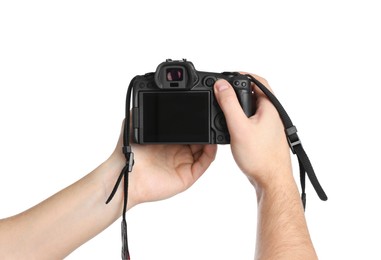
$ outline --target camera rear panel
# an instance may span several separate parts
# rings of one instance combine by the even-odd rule
[[[225,118],[216,100],[213,91],[214,82],[219,78],[224,78],[232,84],[236,91],[238,85],[244,85],[243,89],[247,89],[250,83],[247,78],[243,77],[206,72],[197,72],[197,78],[190,88],[176,88],[178,87],[159,88],[154,79],[154,74],[150,73],[143,76],[136,77],[133,87],[133,105],[132,112],[133,132],[134,142],[141,144],[230,144],[230,138]],[[171,83],[177,83],[172,80],[175,76],[179,79],[183,77],[175,70],[171,70],[170,73],[176,73],[176,75],[170,75]],[[247,91],[251,98],[251,90]]]

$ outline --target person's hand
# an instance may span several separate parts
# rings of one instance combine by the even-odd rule
[[[255,97],[252,102],[256,102],[256,114],[248,118],[244,113],[239,103],[234,90],[230,84],[224,80],[218,80],[215,84],[215,95],[220,106],[226,118],[227,123],[231,139],[231,147],[232,153],[237,164],[253,184],[257,187],[262,187],[268,185],[276,181],[282,181],[282,178],[287,178],[292,177],[290,154],[288,144],[285,135],[284,128],[278,113],[272,104],[256,85],[252,87],[255,93]],[[256,78],[271,90],[266,80],[258,76],[252,75]]]
[[[196,180],[200,178],[213,161],[215,157],[217,149],[217,145],[140,145],[132,143],[132,149],[135,159],[135,163],[129,179],[128,209],[140,203],[166,199],[184,191],[194,184]],[[108,161],[111,161],[113,165],[118,165],[116,172],[120,173],[121,168],[125,165],[125,159],[122,150],[122,132],[121,134],[116,149]],[[108,178],[107,190],[111,190],[116,180],[117,174],[111,178]]]
[[[247,176],[256,189],[258,208],[257,238],[255,259],[277,259],[280,255],[285,259],[317,259],[307,227],[302,204],[295,181],[292,174],[290,152],[283,125],[278,113],[275,108],[257,86],[253,88],[256,98],[256,114],[247,119],[238,101],[234,90],[227,81],[220,80],[215,83],[215,94],[219,104],[225,115],[231,139],[231,149],[236,162],[240,168]],[[259,81],[269,88],[267,81],[257,76],[253,75]]]

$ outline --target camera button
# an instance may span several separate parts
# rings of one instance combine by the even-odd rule
[[[215,118],[215,122],[214,122],[217,129],[223,132],[227,131],[227,126],[225,118],[223,114],[222,113],[218,114]]]
[[[236,86],[239,86],[240,85],[240,81],[237,80],[232,83]]]
[[[204,82],[205,85],[209,87],[213,87],[215,82],[216,82],[216,78],[209,76],[207,77],[205,77]]]
[[[218,141],[221,142],[224,140],[224,136],[222,135],[218,135],[217,138]]]
[[[242,82],[241,85],[242,87],[246,87],[247,85],[247,83],[246,82]]]

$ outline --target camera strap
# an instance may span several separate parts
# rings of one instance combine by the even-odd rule
[[[128,196],[129,173],[131,172],[134,164],[134,155],[131,148],[130,143],[130,110],[131,94],[132,90],[136,77],[134,77],[131,81],[128,87],[126,99],[126,103],[125,118],[123,136],[123,144],[122,151],[125,156],[126,160],[126,164],[122,170],[114,186],[112,191],[107,200],[106,203],[107,204],[111,201],[119,187],[121,181],[123,178],[123,182],[124,196],[123,202],[122,221],[121,225],[122,245],[122,253],[121,251],[122,260],[130,260],[130,256],[129,252],[127,234],[127,227],[126,216]]]
[[[263,84],[251,75],[247,74],[246,76],[250,79],[250,81],[260,88],[277,110],[283,123],[288,143],[291,150],[297,156],[299,164],[300,177],[301,187],[301,199],[303,204],[304,210],[306,206],[305,178],[306,173],[310,181],[316,192],[321,200],[326,201],[328,198],[320,184],[317,178],[311,163],[305,151],[297,134],[297,130],[287,113],[279,101],[272,92],[267,89]]]
[[[328,199],[317,178],[311,163],[305,151],[297,134],[297,130],[287,113],[277,98],[259,81],[251,75],[246,74],[250,81],[260,88],[277,110],[283,123],[288,143],[292,152],[297,155],[299,164],[301,188],[301,197],[304,209],[306,206],[305,177],[306,173],[320,199],[324,201]],[[126,102],[125,118],[123,136],[123,145],[122,150],[126,160],[126,164],[122,170],[115,184],[111,193],[106,202],[106,205],[111,201],[119,187],[119,186],[123,178],[123,184],[124,194],[122,220],[121,226],[122,240],[122,260],[130,260],[130,256],[128,247],[127,230],[126,216],[128,196],[128,188],[129,174],[132,170],[134,163],[134,155],[131,149],[130,140],[130,111],[131,93],[136,77],[131,80],[127,91]]]

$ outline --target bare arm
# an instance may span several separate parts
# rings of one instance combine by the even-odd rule
[[[299,194],[294,180],[290,179],[283,179],[277,184],[273,183],[270,187],[263,188],[257,188],[258,208],[257,238],[256,253],[256,259],[317,259],[308,230]],[[278,173],[283,174],[280,170]]]
[[[20,214],[0,221],[0,259],[61,259],[106,228],[121,216],[122,210],[123,188],[119,188],[112,201],[107,206],[105,203],[125,162],[121,147],[121,137],[113,154],[102,164],[93,171],[77,182],[30,209]],[[187,189],[203,174],[215,157],[216,145],[176,145],[168,146],[164,145],[146,146],[133,145],[136,163],[133,171],[130,176],[130,182],[128,208],[140,203],[168,198]]]
[[[110,159],[82,179],[28,210],[15,216],[0,221],[0,259],[62,259],[85,242],[93,237],[114,222],[121,214],[121,195],[119,191],[118,197],[110,205],[106,205],[105,201],[109,192],[111,192],[110,185],[114,175],[115,177],[121,169],[122,165],[119,163]]]
[[[215,85],[215,92],[219,103],[225,115],[231,138],[231,147],[233,155],[237,164],[255,188],[257,193],[258,210],[256,259],[317,259],[307,227],[302,205],[292,173],[290,154],[282,123],[276,110],[259,89],[255,87],[257,111],[254,116],[247,118],[240,107],[235,93],[229,83],[223,80],[218,80]],[[267,81],[255,75],[255,77],[268,87]]]

